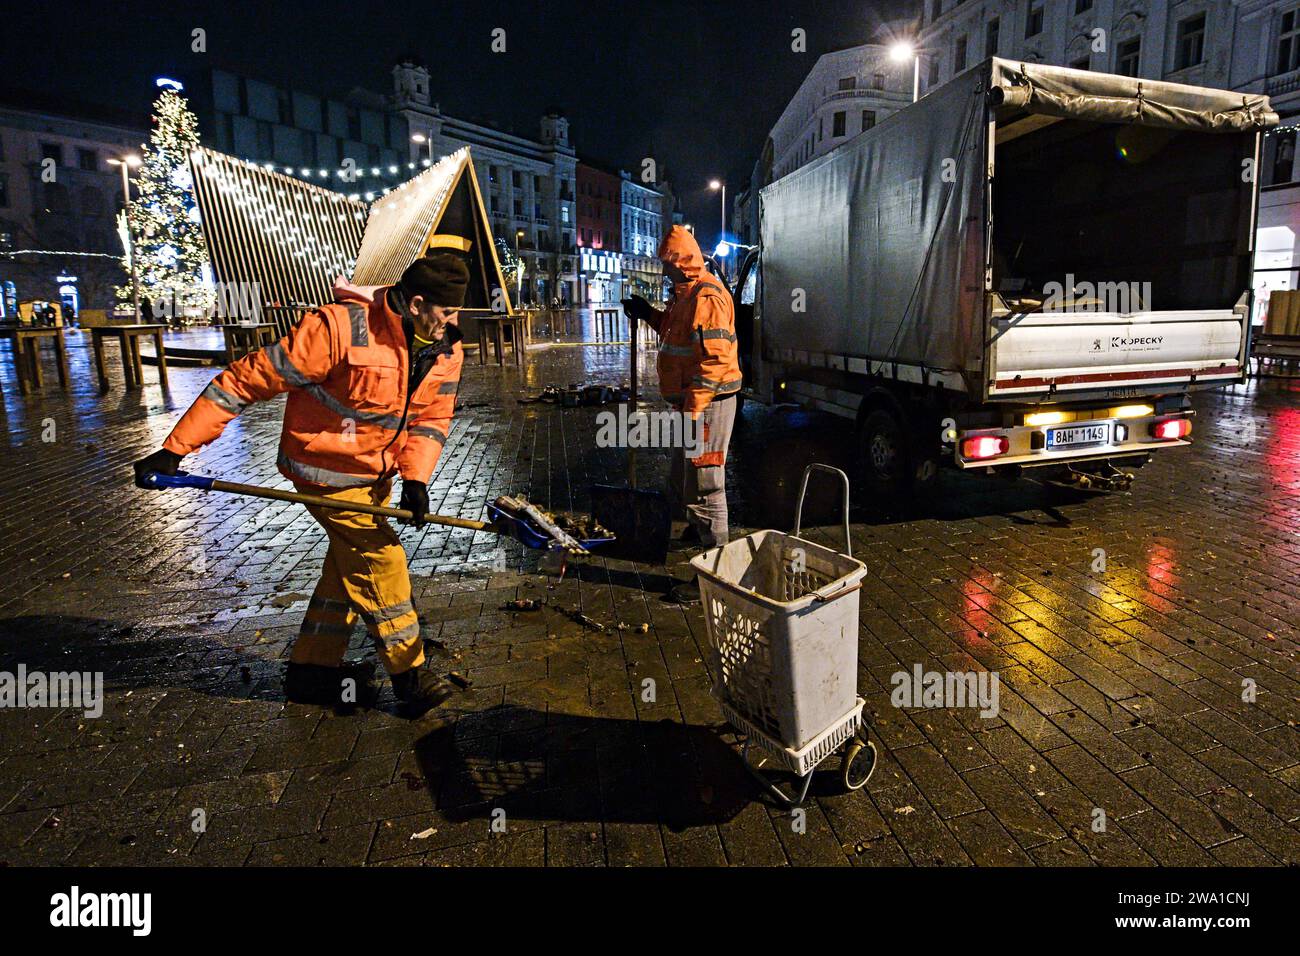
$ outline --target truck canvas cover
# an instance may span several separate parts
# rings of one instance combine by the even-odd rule
[[[1080,128],[1114,130],[1114,123],[1222,135],[1229,150],[1254,149],[1255,132],[1278,121],[1263,95],[1233,93],[991,58],[840,147],[764,188],[760,195],[763,350],[767,359],[788,364],[874,372],[889,363],[904,363],[937,372],[957,373],[969,392],[984,392],[993,373],[985,362],[997,329],[992,325],[985,275],[992,276],[990,233],[998,230],[992,216],[993,139],[1000,125],[1028,118],[1025,128],[1038,129],[1067,118]],[[1218,284],[1240,293],[1235,258]],[[1027,196],[1022,204],[1044,206],[1039,217],[1052,215],[1049,197]],[[1234,217],[1230,229],[1248,237],[1250,227]],[[1223,164],[1237,163],[1235,151]]]

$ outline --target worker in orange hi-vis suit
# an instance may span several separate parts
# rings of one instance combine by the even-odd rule
[[[348,502],[382,505],[388,501],[394,475],[402,476],[400,506],[413,512],[417,525],[430,509],[427,484],[448,437],[463,360],[461,334],[454,321],[463,303],[470,273],[462,259],[445,252],[416,260],[394,286],[381,288],[370,298],[345,288],[340,301],[310,312],[279,342],[235,362],[213,380],[179,420],[159,451],[134,464],[138,486],[147,472],[175,474],[182,457],[215,440],[247,405],[288,392],[279,448],[278,468],[301,491]],[[357,702],[359,693],[372,696],[373,666],[343,663],[356,616],[364,621],[406,713],[417,716],[444,701],[453,693],[450,684],[425,669],[418,615],[413,605],[406,556],[396,533],[385,519],[364,512],[308,507],[330,540],[324,566],[287,665],[284,690],[291,701],[324,704]]]
[[[720,280],[708,272],[695,236],[681,225],[674,225],[657,250],[674,288],[666,310],[658,310],[642,297],[622,301],[627,315],[648,322],[660,336],[657,368],[661,396],[696,424],[698,444],[673,450],[669,492],[686,513],[688,523],[682,539],[686,543],[713,547],[727,543],[729,531],[725,483],[725,463],[736,411],[735,397],[742,385],[732,296]],[[700,600],[697,581],[674,586],[671,597],[684,603]]]

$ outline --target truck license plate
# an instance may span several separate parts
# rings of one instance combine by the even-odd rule
[[[1057,448],[1099,444],[1109,441],[1110,435],[1110,423],[1057,428],[1048,429],[1046,439],[1046,446],[1049,450]]]

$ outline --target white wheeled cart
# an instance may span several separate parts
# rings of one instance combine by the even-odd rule
[[[795,807],[805,800],[815,770],[822,761],[848,743],[841,762],[844,785],[855,790],[865,785],[875,767],[876,751],[861,721],[864,701],[857,694],[858,596],[866,567],[852,557],[849,527],[849,480],[842,470],[814,463],[803,474],[793,535],[765,529],[691,559],[699,580],[714,678],[713,692],[728,722],[742,734],[744,764],[771,793]],[[843,521],[846,555],[800,538],[803,505],[810,475],[815,469],[840,476],[843,486]],[[796,795],[788,795],[762,770],[768,759],[799,777]],[[751,748],[762,752],[757,766],[749,758]]]

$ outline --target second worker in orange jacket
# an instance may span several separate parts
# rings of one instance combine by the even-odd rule
[[[697,424],[700,447],[674,449],[670,475],[670,492],[689,522],[682,540],[711,547],[727,543],[729,533],[725,481],[725,464],[736,412],[735,397],[743,382],[739,365],[732,296],[720,280],[708,272],[700,248],[691,231],[674,224],[657,251],[674,288],[666,310],[656,309],[643,299],[635,298],[623,302],[629,315],[648,322],[661,337],[657,362],[660,393],[673,407]],[[674,590],[674,597],[682,601],[698,599],[698,591],[691,585]]]

